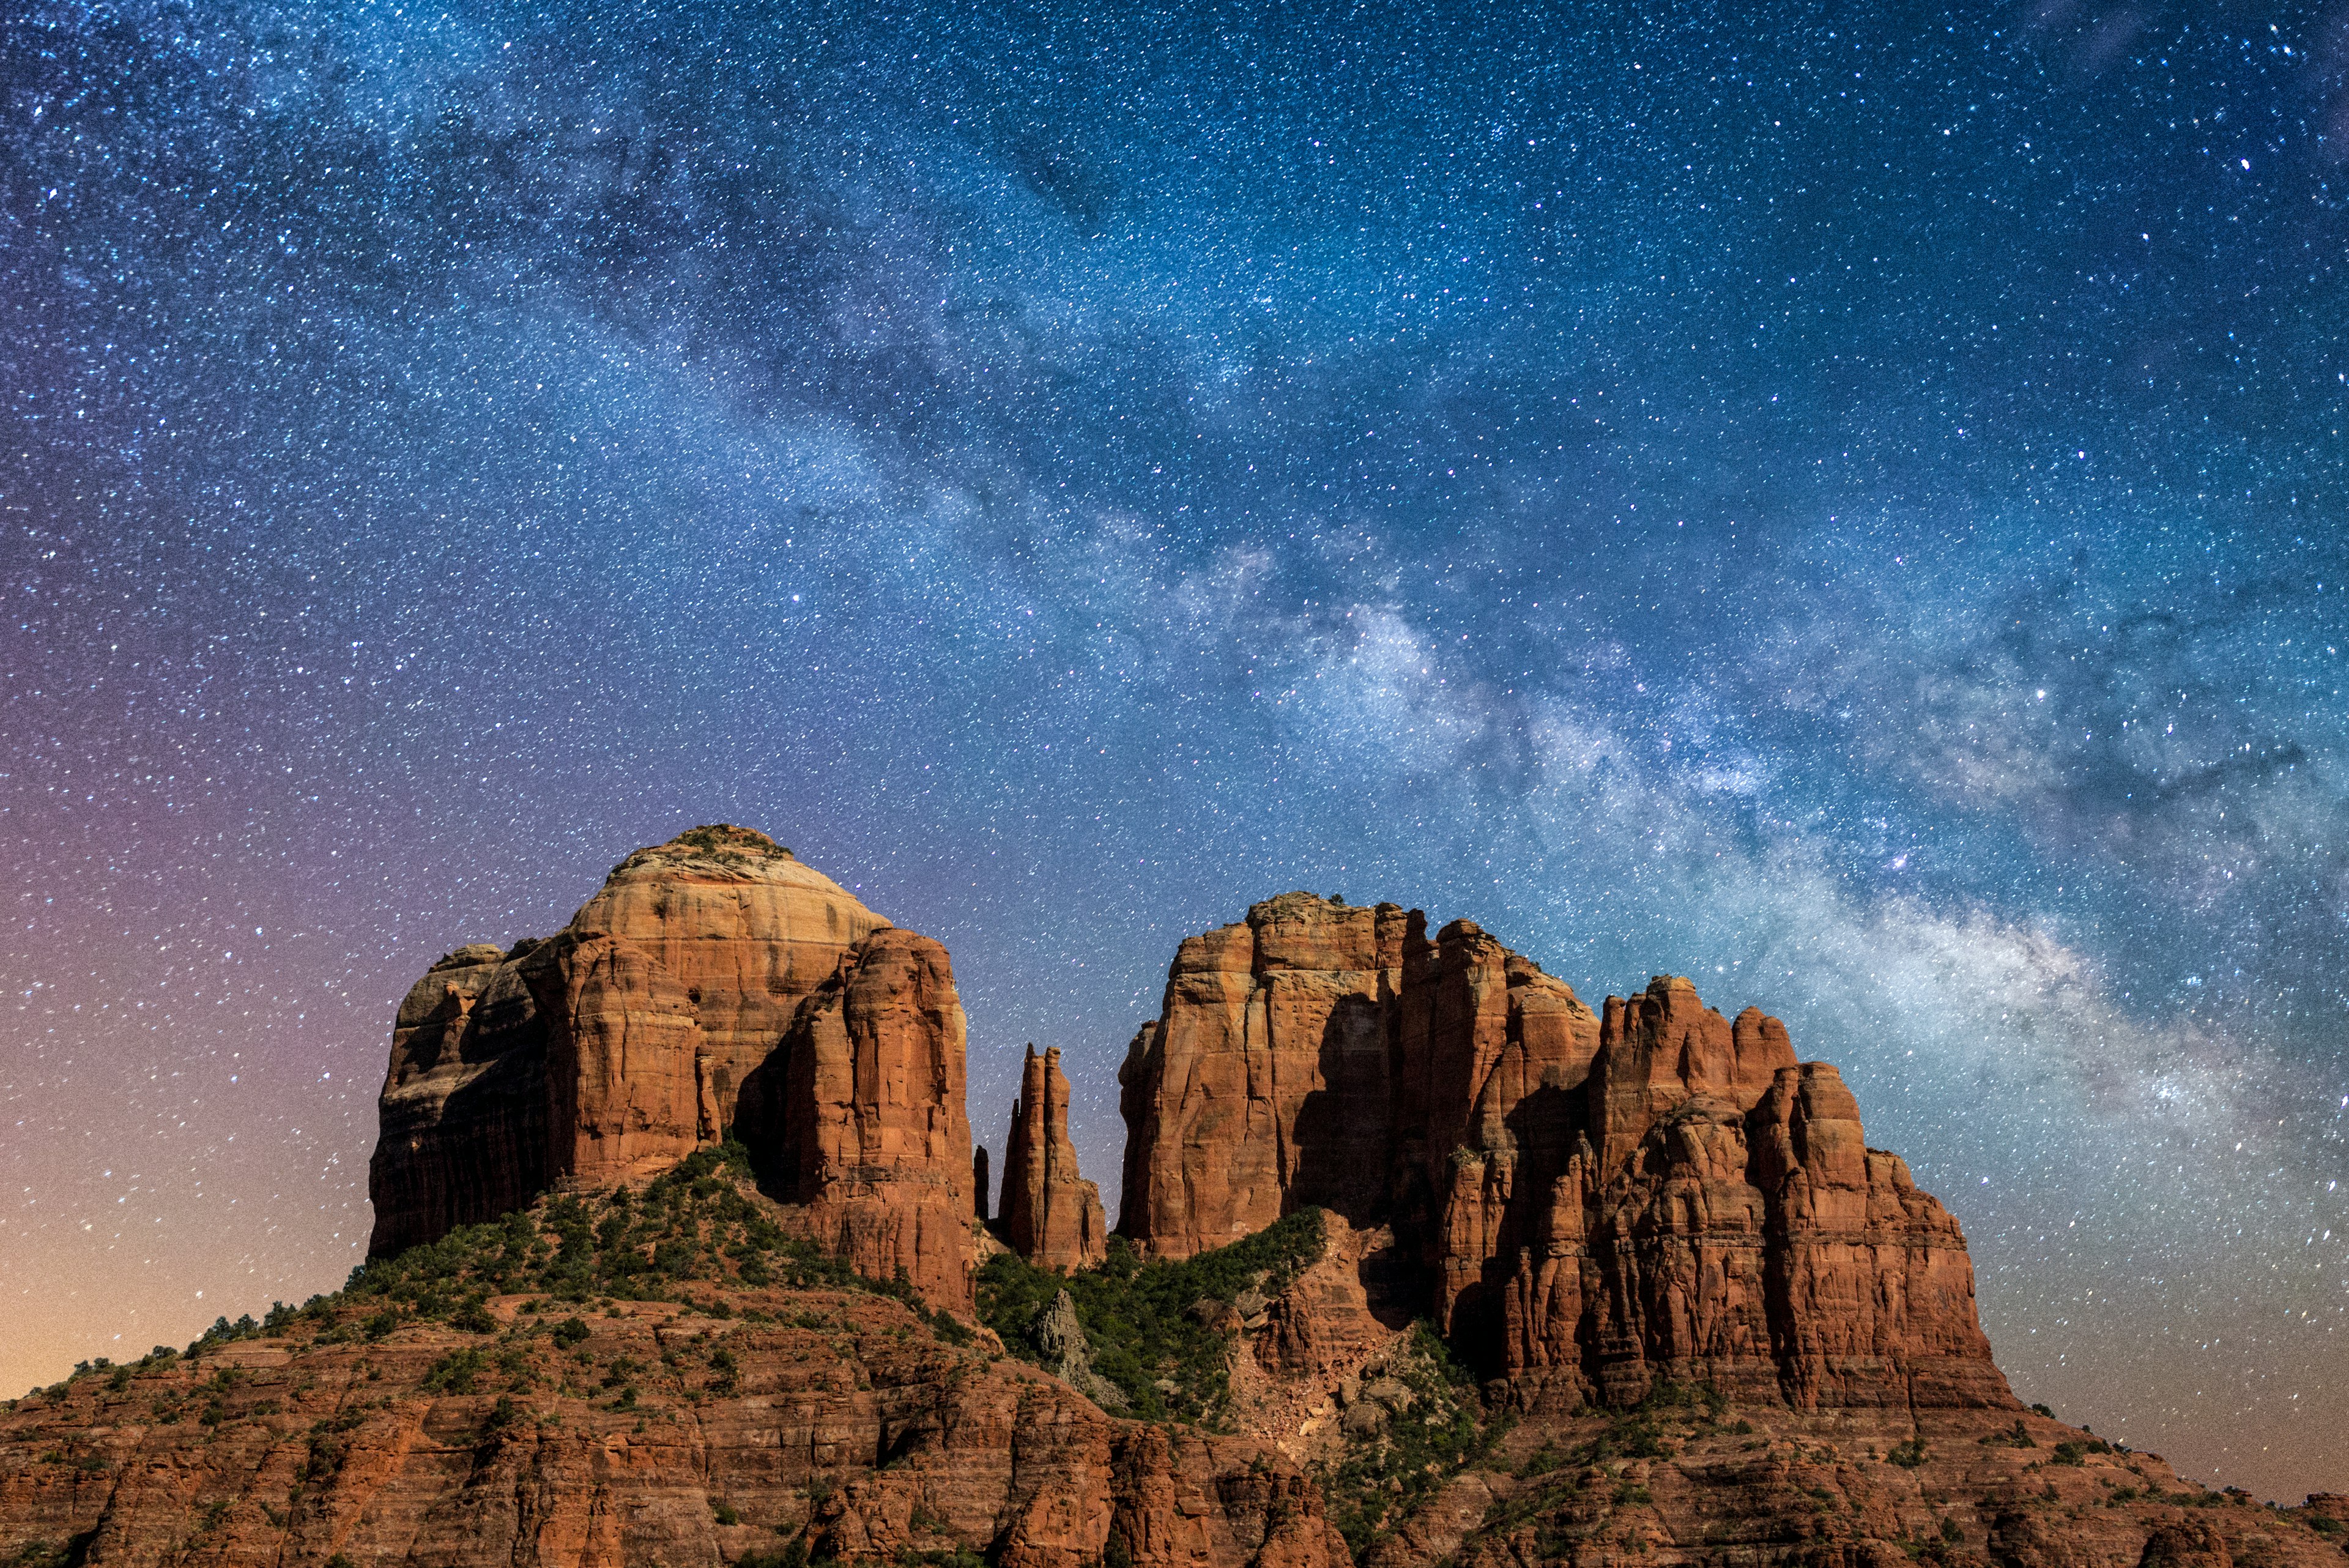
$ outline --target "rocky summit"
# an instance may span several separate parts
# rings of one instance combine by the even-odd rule
[[[562,932],[543,940],[460,948],[432,966],[398,1010],[370,1184],[378,1217],[369,1260],[341,1290],[117,1366],[97,1361],[0,1412],[0,1563],[560,1568],[2312,1568],[2341,1563],[2349,1508],[2327,1493],[2289,1511],[2182,1482],[2165,1463],[2020,1405],[1990,1357],[1960,1228],[1893,1154],[1867,1147],[1852,1094],[1762,1012],[1724,1018],[1674,976],[1592,1007],[1472,922],[1289,893],[1179,946],[1158,1015],[1132,1039],[1119,1079],[1128,1134],[1118,1231],[1077,1168],[1060,1049],[1026,1052],[993,1223],[964,1107],[966,1024],[945,950],[889,923],[761,834],[719,825],[630,855]]]
[[[1956,1222],[1893,1155],[1866,1147],[1856,1104],[1831,1065],[1798,1063],[1782,1023],[1751,1008],[1733,1022],[1703,1005],[1687,979],[1661,977],[1595,1013],[1567,986],[1464,919],[1428,935],[1421,914],[1292,894],[1253,907],[1246,920],[1184,941],[1173,964],[1160,1016],[1134,1036],[1120,1075],[1128,1129],[1122,1231],[1144,1253],[1177,1257],[1245,1235],[1307,1204],[1392,1235],[1395,1267],[1420,1276],[1413,1301],[1478,1370],[1503,1376],[1516,1405],[1633,1404],[1660,1382],[1693,1380],[1733,1395],[1795,1405],[2016,1407],[1976,1322],[1971,1268]]]
[[[808,1207],[812,1222],[864,1272],[888,1279],[901,1269],[935,1299],[968,1307],[972,1155],[964,1092],[966,1024],[946,951],[933,940],[895,928],[761,833],[720,824],[629,855],[559,934],[512,946],[468,945],[438,961],[409,992],[398,1013],[369,1184],[377,1217],[369,1254],[379,1258],[523,1206],[538,1192],[647,1179],[725,1135],[740,1140],[773,1192]]]

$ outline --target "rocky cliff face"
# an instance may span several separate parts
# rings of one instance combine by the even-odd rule
[[[1662,978],[1596,1015],[1566,986],[1465,920],[1426,937],[1424,918],[1390,904],[1364,909],[1293,893],[1252,908],[1245,922],[1184,941],[1172,968],[1161,1016],[1137,1035],[1120,1077],[1129,1132],[1123,1230],[1148,1252],[1178,1258],[1248,1232],[1300,1206],[1321,1205],[1359,1228],[1389,1228],[1421,1270],[1425,1304],[1462,1353],[1510,1379],[1513,1398],[1528,1405],[1630,1404],[1664,1381],[1694,1379],[1735,1395],[1798,1406],[2014,1407],[1975,1319],[1971,1272],[1956,1223],[1891,1155],[1866,1148],[1853,1100],[1831,1066],[1798,1064],[1782,1024],[1753,1009],[1733,1022],[1703,1005],[1686,979]]]
[[[369,1255],[380,1257],[523,1206],[538,1191],[644,1179],[730,1131],[750,1146],[775,1192],[814,1210],[817,1223],[860,1269],[886,1279],[901,1268],[938,1299],[967,1306],[971,1149],[963,1107],[965,1025],[945,952],[929,940],[895,929],[827,877],[754,831],[719,826],[630,855],[560,934],[503,950],[476,944],[443,958],[413,988],[398,1014],[369,1185],[378,1217]]]
[[[1384,1202],[1396,1131],[1392,1015],[1402,987],[1406,948],[1418,956],[1428,944],[1399,906],[1348,907],[1294,893],[1251,908],[1247,920],[1184,940],[1171,967],[1162,1014],[1135,1036],[1120,1074],[1122,1109],[1127,1127],[1120,1231],[1152,1256],[1181,1257],[1254,1233],[1296,1207],[1316,1204],[1352,1217]]]
[[[1022,1094],[1014,1106],[1007,1142],[999,1220],[1006,1244],[1033,1264],[1067,1271],[1091,1266],[1105,1257],[1108,1227],[1096,1184],[1080,1178],[1076,1151],[1066,1129],[1070,1085],[1060,1065],[1060,1051],[1056,1046],[1040,1056],[1030,1044],[1024,1062]]]
[[[771,1189],[808,1206],[815,1234],[834,1254],[870,1277],[888,1280],[900,1269],[932,1302],[968,1307],[973,1215],[971,1137],[965,1111],[966,1023],[946,951],[936,940],[888,929],[870,935],[837,974],[802,1003],[780,1047],[758,1072],[779,1078],[776,1093],[745,1094],[738,1132]]]

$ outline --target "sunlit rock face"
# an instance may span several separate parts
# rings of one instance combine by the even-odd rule
[[[1330,1209],[1357,1229],[1389,1228],[1419,1268],[1421,1302],[1462,1352],[1508,1380],[1519,1402],[1635,1402],[1660,1380],[1683,1378],[1799,1406],[2013,1406],[1976,1321],[1971,1269],[1957,1223],[1892,1155],[1866,1148],[1855,1103],[1832,1066],[1799,1063],[1781,1023],[1750,1008],[1733,1022],[1704,1005],[1687,979],[1665,976],[1595,1013],[1568,988],[1465,919],[1427,936],[1424,916],[1391,904],[1359,908],[1299,892],[1253,906],[1245,920],[1184,941],[1172,965],[1160,1016],[1136,1034],[1120,1076],[1128,1133],[1122,1231],[1146,1252],[1176,1258],[1226,1243],[1307,1204]]]
[[[369,1254],[380,1257],[518,1207],[548,1187],[588,1187],[646,1179],[730,1133],[742,1139],[775,1195],[811,1206],[813,1221],[859,1269],[889,1279],[901,1268],[936,1300],[967,1304],[972,1154],[963,1104],[965,1022],[943,948],[891,926],[833,881],[756,831],[719,825],[628,856],[561,933],[505,950],[472,945],[441,959],[409,992],[396,1021],[369,1185],[377,1217]]]

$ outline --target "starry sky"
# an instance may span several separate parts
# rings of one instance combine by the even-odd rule
[[[1964,1222],[1992,1344],[2023,1397],[2262,1496],[2348,1487],[2349,704],[2344,701],[2349,9],[2099,0],[1958,5],[823,5],[26,0],[0,27],[0,1388],[336,1285],[361,1254],[375,1096],[395,1000],[439,952],[557,928],[627,849],[716,819],[754,824],[953,954],[971,1021],[974,1125],[997,1144],[1025,1041],[1065,1048],[1082,1156],[1115,1206],[1115,1066],[1179,940],[1291,887],[1473,918],[1595,1000],[1677,971],[1726,1011],[1758,1002],[1852,1081],[1869,1126]]]

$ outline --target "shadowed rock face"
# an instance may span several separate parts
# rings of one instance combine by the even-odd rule
[[[972,1145],[965,1107],[966,1023],[945,949],[933,939],[885,929],[868,937],[837,974],[802,1003],[781,1046],[761,1073],[780,1070],[781,1094],[758,1103],[746,1092],[740,1132],[770,1190],[809,1207],[813,1233],[835,1254],[871,1277],[887,1281],[901,1268],[931,1302],[967,1308],[970,1300]]]
[[[1294,893],[1251,908],[1247,921],[1185,940],[1171,969],[1162,1015],[1137,1034],[1120,1076],[1129,1132],[1122,1230],[1147,1252],[1176,1258],[1226,1242],[1311,1203],[1361,1227],[1388,1226],[1422,1269],[1424,1303],[1461,1352],[1507,1377],[1519,1403],[1635,1402],[1661,1379],[1697,1378],[1736,1397],[1810,1407],[1887,1405],[2013,1407],[1976,1321],[1971,1265],[1956,1222],[1893,1156],[1865,1147],[1855,1102],[1831,1066],[1798,1064],[1782,1024],[1751,1008],[1733,1023],[1704,1005],[1687,979],[1662,976],[1595,1016],[1568,987],[1464,920],[1426,938],[1424,917],[1389,904],[1365,909]]]
[[[965,1023],[945,953],[934,941],[894,929],[833,882],[754,831],[719,826],[629,856],[560,934],[507,950],[472,945],[441,959],[411,991],[398,1013],[369,1187],[378,1216],[369,1255],[383,1256],[520,1207],[551,1186],[583,1188],[648,1177],[730,1131],[748,1144],[771,1191],[811,1207],[816,1225],[859,1270],[887,1279],[900,1267],[941,1304],[968,1305],[971,1150],[963,1102]]]
[[[487,943],[463,947],[438,961],[410,990],[396,1014],[389,1069],[379,1102],[380,1135],[370,1163],[370,1190],[376,1210],[370,1256],[383,1256],[444,1234],[455,1226],[521,1207],[552,1180],[544,1030],[515,961],[529,950],[525,942],[509,953]]]
[[[1033,1264],[1067,1271],[1091,1266],[1105,1258],[1108,1227],[1096,1184],[1080,1177],[1076,1152],[1067,1129],[1070,1085],[1061,1068],[1057,1046],[1040,1056],[1030,1044],[1024,1062],[1022,1095],[1014,1105],[1007,1144],[1000,1220],[1006,1243]]]

